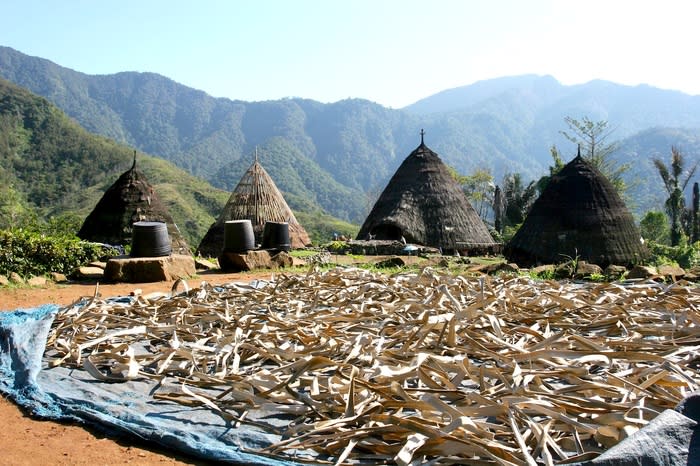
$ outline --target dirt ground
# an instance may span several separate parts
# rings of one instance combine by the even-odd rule
[[[2,423],[0,430],[0,444],[2,448],[0,465],[109,465],[122,464],[145,465],[178,465],[207,463],[158,449],[134,438],[107,438],[97,431],[74,425],[36,420],[27,415],[13,403],[0,396],[0,419]],[[79,284],[60,285],[50,284],[43,288],[14,288],[0,287],[0,311],[32,307],[43,304],[69,305],[84,296],[93,296],[96,288],[95,283],[84,282]],[[170,292],[173,282],[158,282],[138,284],[99,284],[98,289],[102,297],[125,296],[139,288],[145,294],[156,292]],[[231,274],[205,273],[187,281],[190,288],[198,287],[202,281],[218,284],[240,281],[246,282],[256,278],[270,278],[271,272],[254,274],[235,273]]]

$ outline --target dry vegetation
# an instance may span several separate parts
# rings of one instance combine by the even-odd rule
[[[700,292],[681,283],[632,282],[612,284],[577,284],[508,276],[471,278],[437,273],[431,269],[389,276],[363,270],[338,268],[329,271],[277,276],[276,280],[212,287],[208,285],[174,295],[140,296],[129,305],[94,299],[66,307],[59,313],[49,338],[48,352],[54,364],[85,366],[97,379],[170,378],[180,383],[181,391],[157,390],[153,396],[190,406],[207,406],[226,421],[278,433],[280,441],[256,452],[264,455],[341,464],[430,462],[434,464],[553,464],[561,458],[592,458],[642,427],[664,409],[673,408],[688,393],[698,389],[697,354]],[[256,420],[256,410],[275,409],[295,418],[284,431]]]

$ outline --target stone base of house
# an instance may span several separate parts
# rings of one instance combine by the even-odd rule
[[[218,260],[221,270],[227,272],[235,272],[250,271],[258,269],[273,269],[278,268],[291,267],[295,265],[293,258],[288,252],[271,249],[261,249],[259,250],[253,250],[242,253],[238,253],[223,251],[218,258]]]
[[[148,282],[169,281],[193,276],[196,272],[194,257],[187,255],[173,254],[169,256],[157,257],[140,257],[120,256],[108,259],[104,273],[104,280],[110,282],[144,283]]]

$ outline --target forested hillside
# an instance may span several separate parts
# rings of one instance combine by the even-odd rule
[[[94,77],[65,68],[44,59],[28,56],[7,47],[0,47],[0,76],[49,99],[88,130],[112,138],[169,161],[223,189],[230,190],[248,165],[257,146],[262,162],[295,210],[323,211],[356,224],[362,223],[371,203],[404,158],[420,143],[419,130],[426,130],[425,142],[459,173],[466,176],[480,168],[491,173],[498,184],[508,173],[520,173],[526,181],[540,178],[551,164],[550,149],[555,144],[567,162],[575,155],[576,147],[559,133],[566,129],[565,116],[608,121],[613,131],[610,138],[622,142],[615,156],[620,162],[635,160],[634,169],[626,175],[634,210],[662,207],[663,195],[651,162],[653,156],[670,154],[670,145],[680,145],[690,165],[700,158],[693,141],[700,137],[700,97],[643,86],[623,86],[602,80],[574,86],[564,86],[551,77],[533,75],[495,79],[441,92],[398,111],[365,100],[350,99],[328,104],[298,98],[259,102],[247,102],[213,97],[156,74],[128,72]],[[650,138],[648,132],[655,128],[662,137]]]
[[[44,99],[0,79],[0,210],[3,227],[22,225],[13,223],[26,220],[25,215],[35,212],[44,219],[69,213],[82,219],[89,213],[107,188],[132,165],[133,149],[89,133]],[[196,245],[220,211],[229,193],[218,189],[163,160],[138,153],[138,167],[144,172],[191,245]]]

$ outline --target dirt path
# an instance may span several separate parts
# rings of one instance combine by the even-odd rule
[[[0,431],[0,444],[2,448],[0,464],[15,465],[112,465],[116,464],[161,465],[207,464],[200,461],[156,449],[134,438],[110,439],[104,437],[101,433],[78,426],[45,421],[37,421],[25,415],[16,405],[0,397],[0,417],[3,425]],[[34,307],[43,304],[69,305],[84,296],[94,296],[96,283],[81,283],[66,285],[48,285],[44,288],[0,288],[0,311]],[[170,292],[174,282],[157,282],[141,284],[99,284],[98,289],[102,297],[124,296],[140,288],[144,294],[155,292]],[[194,279],[186,280],[191,288],[198,287],[202,281],[219,284],[235,281],[249,281],[254,278],[270,278],[270,272],[255,274],[227,274],[205,273]]]

